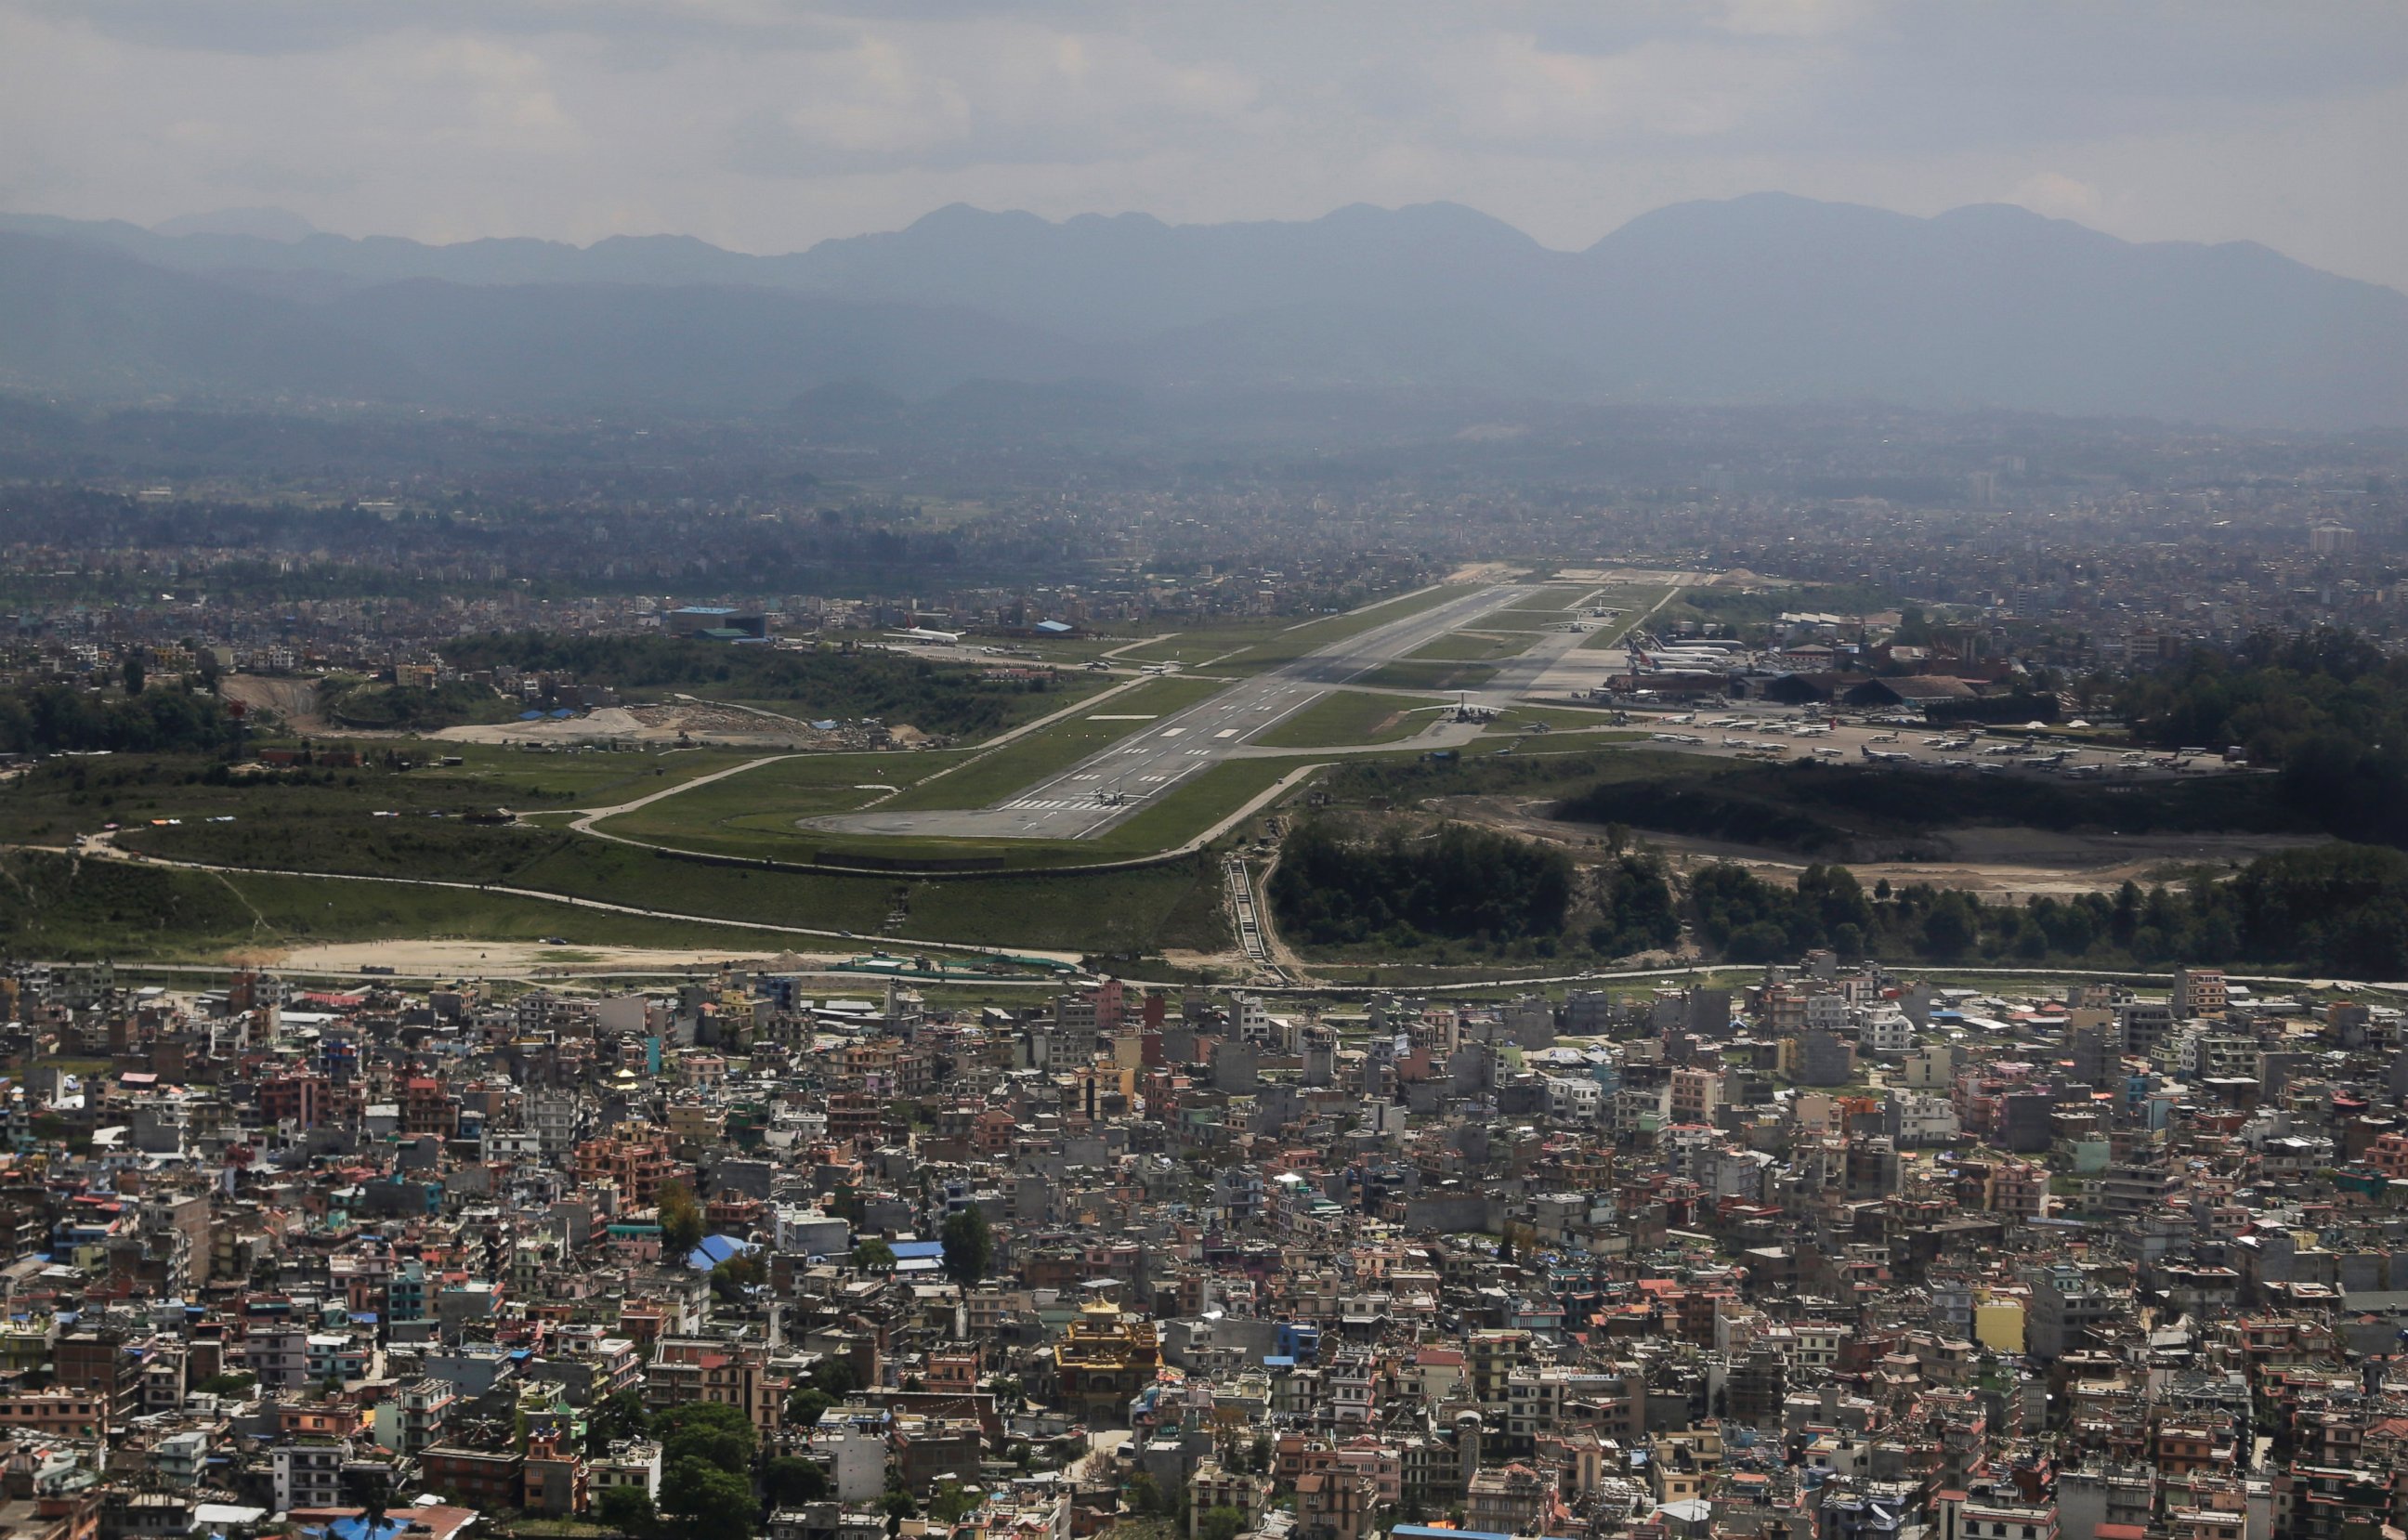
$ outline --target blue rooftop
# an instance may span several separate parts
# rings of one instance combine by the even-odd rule
[[[898,1241],[891,1244],[891,1249],[898,1262],[931,1259],[942,1260],[942,1243],[939,1241]]]
[[[303,1532],[329,1535],[334,1540],[393,1540],[408,1531],[411,1521],[408,1518],[390,1516],[376,1527],[375,1536],[369,1537],[366,1515],[362,1513],[334,1519],[322,1530]]]
[[[727,1235],[710,1235],[705,1237],[687,1256],[688,1266],[707,1271],[734,1257],[758,1248],[754,1246]]]

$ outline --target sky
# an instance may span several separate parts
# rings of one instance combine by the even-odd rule
[[[953,201],[1048,215],[1142,210],[1177,222],[1310,218],[1348,203],[1464,202],[1559,248],[1584,247],[1635,215],[1670,202],[1773,190],[1928,214],[1971,202],[2012,202],[2135,239],[2256,240],[2331,271],[2408,288],[2408,9],[2397,0],[0,0],[0,209],[153,222],[227,207],[278,207],[333,232],[445,240],[525,235],[586,243],[612,234],[679,233],[760,253],[902,224]]]

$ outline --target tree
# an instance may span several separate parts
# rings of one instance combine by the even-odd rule
[[[1946,962],[1961,956],[1971,948],[1979,934],[1980,916],[1971,898],[1953,889],[1942,894],[1924,920],[1925,948],[1935,957]]]
[[[882,1238],[872,1236],[862,1239],[854,1248],[852,1254],[853,1265],[865,1272],[892,1273],[897,1265],[897,1258],[891,1246]]]
[[[376,1540],[384,1521],[392,1495],[392,1480],[389,1473],[380,1468],[354,1471],[345,1474],[344,1482],[362,1509],[364,1540]]]
[[[767,1460],[763,1468],[762,1476],[765,1492],[772,1507],[785,1507],[824,1501],[830,1495],[831,1485],[825,1471],[816,1461],[797,1456],[780,1456]]]
[[[850,1393],[857,1387],[857,1379],[850,1363],[842,1358],[824,1358],[810,1368],[809,1378],[810,1387],[838,1400]]]
[[[746,1253],[729,1257],[713,1267],[710,1276],[710,1286],[714,1298],[724,1304],[734,1304],[741,1300],[749,1290],[767,1283],[767,1267],[757,1254]]]
[[[1247,1528],[1245,1514],[1237,1507],[1226,1504],[1216,1504],[1204,1512],[1197,1520],[1197,1540],[1233,1540]]]
[[[138,696],[143,692],[146,683],[146,672],[143,661],[138,652],[129,652],[122,662],[122,676],[124,692],[128,697]]]
[[[955,1212],[945,1220],[940,1230],[944,1272],[953,1280],[966,1285],[977,1283],[986,1276],[993,1260],[992,1231],[982,1210],[973,1204]]]
[[[946,1481],[932,1495],[927,1505],[928,1518],[947,1526],[953,1525],[979,1506],[982,1500],[978,1493],[963,1489],[957,1482]]]
[[[1154,1476],[1148,1472],[1140,1472],[1130,1480],[1126,1491],[1126,1502],[1132,1511],[1140,1515],[1158,1515],[1168,1511],[1162,1491]]]
[[[663,1446],[664,1462],[697,1461],[736,1476],[748,1474],[757,1440],[751,1420],[738,1407],[713,1403],[691,1403],[671,1407],[660,1414],[653,1424]]]
[[[648,1533],[657,1522],[657,1511],[651,1496],[642,1487],[623,1485],[605,1488],[595,1497],[594,1507],[598,1521],[625,1535],[636,1536]]]
[[[692,1191],[684,1183],[672,1181],[660,1190],[657,1201],[659,1219],[664,1232],[665,1247],[671,1260],[681,1261],[700,1243],[704,1235],[704,1219],[702,1211]]]
[[[588,1448],[590,1453],[605,1453],[615,1443],[642,1436],[650,1431],[651,1419],[640,1390],[628,1390],[617,1392],[606,1398],[594,1408],[588,1422]]]
[[[816,1427],[827,1409],[838,1405],[838,1399],[807,1383],[796,1388],[789,1395],[785,1410],[785,1419],[788,1425],[806,1429]]]
[[[727,1470],[707,1459],[686,1458],[668,1462],[662,1483],[661,1507],[682,1521],[682,1532],[693,1540],[725,1540],[729,1537],[749,1535],[753,1532],[756,1508],[751,1481],[746,1476]]]

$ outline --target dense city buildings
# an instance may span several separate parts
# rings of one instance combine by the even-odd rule
[[[1812,958],[1718,986],[1580,987],[1485,1005],[1375,991],[1352,1003],[1069,980],[1053,997],[939,1005],[895,983],[867,1000],[819,997],[803,979],[725,967],[668,994],[576,993],[515,986],[311,988],[254,969],[197,991],[127,984],[103,966],[12,970],[5,1217],[16,1233],[0,1392],[17,1533],[64,1539],[325,1522],[379,1504],[434,1533],[543,1519],[699,1525],[723,1476],[738,1519],[781,1535],[1087,1533],[1121,1521],[1224,1536],[1791,1534],[2209,1540],[2378,1534],[2407,1506],[2408,1016],[2328,988],[2264,991],[2193,967],[2167,996],[2099,984],[2022,994]]]

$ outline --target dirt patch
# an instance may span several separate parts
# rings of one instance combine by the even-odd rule
[[[248,713],[272,715],[295,733],[319,734],[338,731],[321,710],[320,681],[314,678],[236,674],[222,677],[217,691],[222,700],[242,705]]]

